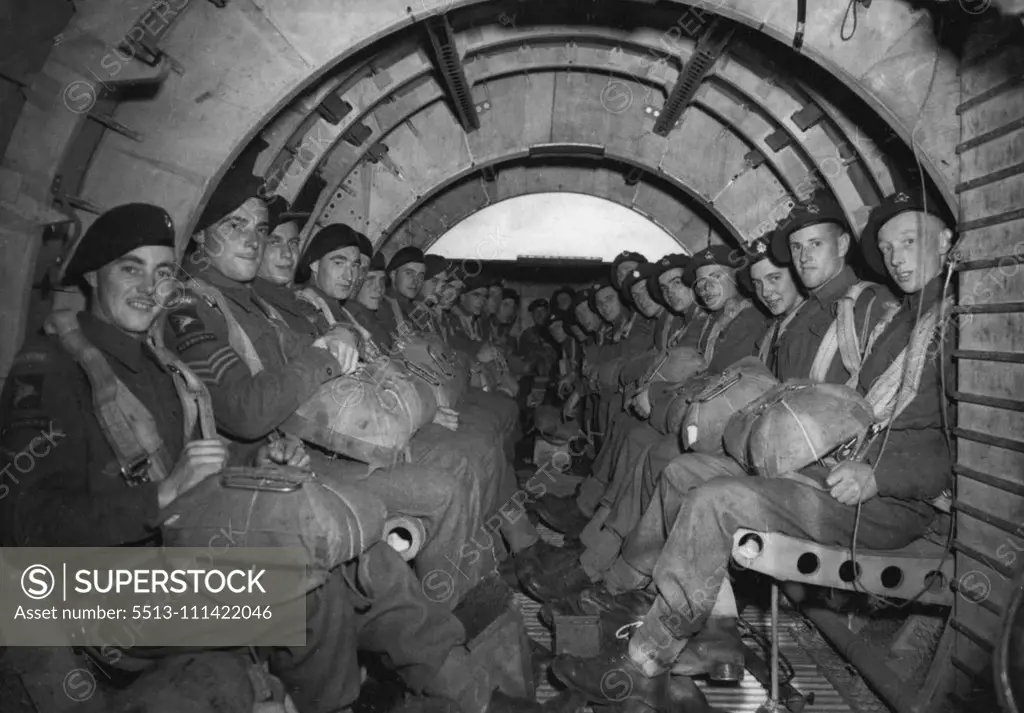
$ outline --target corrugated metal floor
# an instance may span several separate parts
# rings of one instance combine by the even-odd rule
[[[798,643],[790,629],[797,622],[792,612],[781,610],[780,615],[780,652],[790,662],[795,674],[792,684],[805,695],[813,692],[816,700],[804,708],[804,713],[855,713],[819,670],[814,660]],[[767,700],[767,692],[749,672],[738,686],[710,685],[701,679],[697,681],[712,707],[730,713],[753,713]],[[520,593],[516,593],[515,597],[522,613],[529,637],[548,648],[552,648],[551,633],[539,620],[540,604]],[[770,613],[749,607],[744,613],[744,618],[750,626],[770,639]],[[543,702],[555,696],[558,692],[545,680],[538,689],[538,701]],[[562,537],[539,525],[542,537],[554,544],[561,544]]]

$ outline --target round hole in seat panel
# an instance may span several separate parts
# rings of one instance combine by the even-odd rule
[[[764,543],[762,538],[760,535],[753,533],[748,533],[741,538],[738,544],[740,548],[742,548],[751,545],[751,544],[759,550],[763,551],[764,547]]]
[[[889,566],[884,569],[880,575],[880,579],[883,587],[890,589],[899,587],[903,583],[904,579],[902,570],[896,566]]]
[[[840,578],[843,582],[850,583],[859,580],[862,572],[860,565],[855,563],[850,560],[846,560],[840,565],[838,573]]]
[[[797,563],[797,570],[805,576],[813,574],[818,571],[820,564],[820,560],[818,556],[811,552],[806,552],[799,557]]]

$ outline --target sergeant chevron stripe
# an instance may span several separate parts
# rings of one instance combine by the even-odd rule
[[[207,383],[219,384],[220,380],[228,369],[237,362],[241,362],[240,356],[229,346],[223,346],[204,359],[197,359],[186,362],[195,374],[203,381]]]

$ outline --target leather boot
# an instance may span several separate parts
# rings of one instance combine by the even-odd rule
[[[539,568],[536,563],[517,568],[518,579],[523,592],[535,600],[542,603],[552,600],[567,598],[577,593],[582,589],[593,584],[580,565],[577,557],[575,562],[562,564],[556,568]]]
[[[576,496],[558,497],[550,495],[545,495],[536,501],[532,508],[544,523],[556,531],[564,534],[568,537],[577,538],[589,521],[586,515],[581,512],[576,502]]]
[[[617,710],[625,710],[627,705],[638,711],[662,713],[671,710],[668,705],[669,673],[666,671],[652,677],[646,676],[632,661],[625,646],[621,644],[614,649],[595,657],[585,658],[563,655],[556,656],[552,664],[552,672],[564,684],[590,701],[598,704],[615,705]]]
[[[688,676],[698,676],[707,675],[710,680],[718,682],[738,682],[743,680],[745,667],[745,649],[735,619],[710,617],[702,630],[691,639],[674,664],[672,670],[673,674]]]

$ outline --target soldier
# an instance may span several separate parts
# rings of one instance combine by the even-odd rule
[[[554,291],[551,297],[551,304],[553,309],[564,313],[572,310],[573,305],[575,298],[575,290],[567,286],[563,286]]]
[[[257,295],[278,311],[290,328],[299,333],[315,338],[320,335],[316,325],[317,313],[315,306],[296,298],[294,282],[300,252],[299,225],[296,221],[290,220],[272,227],[253,287]],[[273,202],[269,207],[269,222],[273,225],[275,218]]]
[[[673,523],[684,494],[715,477],[744,475],[744,471],[730,458],[690,453],[679,455],[674,436],[667,445],[656,445],[645,459],[641,487],[643,494],[639,520],[621,522],[617,531],[621,536],[621,554],[601,571],[587,573],[599,585],[586,588],[554,605],[559,611],[587,613],[604,612],[615,620],[643,615],[654,596],[643,589],[648,588],[655,563],[664,545],[668,526]],[[738,681],[743,677],[743,648],[736,625],[737,611],[731,588],[726,579],[706,625],[675,664],[674,671],[686,675],[710,675],[715,681]],[[755,294],[775,318],[759,349],[761,361],[769,360],[774,339],[781,338],[805,301],[791,267],[774,261],[770,237],[752,243],[752,253],[746,267],[739,272],[738,280],[748,293]]]
[[[497,316],[504,290],[503,280],[496,274],[486,275],[487,292],[482,315],[483,334],[485,341],[494,342],[496,329],[498,325]]]
[[[547,376],[550,372],[556,359],[555,349],[545,328],[550,311],[547,299],[533,299],[528,306],[533,324],[524,330],[519,337],[516,351],[526,363],[528,372],[536,376]]]
[[[356,371],[362,334],[351,322],[339,322],[315,340],[290,330],[276,311],[253,291],[252,283],[261,260],[268,217],[264,203],[249,197],[259,188],[257,179],[223,182],[198,222],[194,251],[186,266],[190,296],[170,315],[166,341],[205,383],[213,400],[218,429],[233,440],[243,454],[276,431],[329,380]],[[463,576],[447,557],[468,540],[480,520],[478,485],[464,459],[455,458],[443,468],[404,464],[369,474],[367,464],[335,458],[317,449],[310,450],[314,468],[332,472],[347,480],[359,479],[365,489],[380,497],[393,512],[420,519],[428,536],[412,565],[422,577],[438,569],[453,579],[456,595],[469,590],[481,572]],[[300,270],[316,278],[316,295],[325,301],[355,289],[360,255],[369,240],[347,226],[327,226],[314,238],[300,263]],[[328,306],[330,313],[345,316],[340,304]],[[445,604],[454,607],[459,597],[451,596]]]
[[[740,281],[757,288],[760,299],[774,314],[793,299],[792,274],[782,268],[788,264],[809,296],[786,309],[762,342],[759,355],[781,381],[796,378],[847,384],[851,374],[845,363],[856,372],[866,346],[858,335],[868,335],[895,307],[890,291],[882,285],[857,280],[846,261],[850,236],[840,207],[822,194],[792,213],[783,229],[755,242],[750,265],[740,273]],[[660,483],[637,528],[626,537],[621,556],[603,574],[608,593],[623,594],[648,583],[657,557],[664,544],[668,524],[674,521],[683,495],[712,478],[745,476],[744,468],[730,458],[688,452],[670,463],[658,479]],[[731,594],[727,594],[694,645],[688,649],[680,670],[734,679],[741,672],[742,650],[736,628]],[[630,595],[616,604],[599,588],[581,593],[579,597],[610,611],[622,611],[638,601]],[[840,349],[836,343],[844,340],[852,346]],[[790,257],[790,250],[801,258],[794,263]],[[847,337],[826,338],[837,333]],[[772,282],[781,288],[773,291]]]
[[[708,363],[708,371],[718,372],[738,360],[756,353],[758,345],[768,326],[768,318],[739,292],[734,273],[746,260],[723,245],[715,245],[688,261],[680,277],[686,285],[694,287],[705,307],[715,317],[705,322],[698,337],[696,347]],[[595,516],[615,472],[623,473],[625,468],[643,458],[637,451],[654,442],[656,433],[666,433],[666,411],[671,402],[671,394],[676,385],[663,382],[639,390],[633,402],[634,409],[648,424],[639,424],[627,414],[623,413],[610,420],[609,432],[594,465],[593,478],[585,482],[575,508],[567,501],[545,500],[539,511],[549,525],[563,532],[578,532],[582,519],[576,509],[589,518]],[[571,584],[578,585],[584,582],[583,572],[575,571]],[[614,292],[607,289],[600,291],[607,303],[613,303]],[[635,440],[630,450],[624,450],[631,436]],[[546,589],[551,597],[559,590]]]
[[[373,342],[386,349],[390,346],[391,336],[395,333],[396,327],[390,310],[380,309],[386,289],[386,260],[381,252],[377,252],[372,256],[366,276],[361,285],[355,300],[349,300],[345,306],[358,322],[366,328],[371,334]]]
[[[664,549],[653,571],[659,595],[628,644],[628,651],[613,652],[591,659],[556,659],[553,668],[560,679],[598,701],[603,698],[597,680],[609,669],[625,670],[632,679],[633,691],[655,708],[667,685],[668,669],[706,623],[713,610],[713,596],[721,586],[732,551],[733,533],[742,527],[785,534],[835,546],[847,546],[855,535],[859,546],[876,549],[900,549],[924,534],[938,513],[932,503],[951,483],[951,459],[943,428],[944,398],[941,372],[951,373],[945,342],[951,335],[943,320],[954,303],[945,289],[942,272],[954,234],[933,211],[920,196],[905,190],[888,198],[872,210],[860,242],[866,263],[874,269],[884,269],[904,295],[898,310],[879,326],[859,372],[858,388],[873,408],[876,423],[884,427],[887,437],[871,439],[865,460],[842,461],[815,483],[788,478],[717,478],[685,495]]]
[[[629,251],[623,251],[614,258],[611,267],[609,275],[609,280],[612,287],[616,290],[621,290],[623,281],[626,276],[640,265],[648,262],[647,258],[640,253]]]
[[[298,298],[314,306],[318,313],[321,331],[326,331],[347,318],[341,303],[359,290],[363,276],[363,257],[368,267],[373,251],[372,245],[366,236],[343,224],[332,224],[323,228],[311,239],[300,260],[295,280],[303,286],[297,293]]]
[[[35,469],[11,494],[0,522],[5,546],[115,546],[157,544],[163,509],[228,464],[229,451],[222,439],[196,439],[185,431],[189,423],[171,369],[186,370],[171,352],[154,344],[151,329],[164,312],[166,298],[177,291],[173,225],[165,210],[148,204],[128,204],[107,211],[90,226],[67,266],[65,280],[83,280],[88,294],[87,310],[78,314],[54,313],[47,319],[46,334],[32,335],[16,360],[3,394],[4,454],[35,453]],[[412,690],[459,700],[469,710],[482,711],[490,694],[484,670],[477,670],[480,682],[469,680],[465,671],[472,663],[464,646],[465,633],[459,621],[442,607],[426,601],[406,565],[381,541],[349,563],[336,569],[325,584],[307,595],[308,645],[272,651],[269,662],[303,712],[326,713],[350,706],[359,694],[360,678],[356,646],[384,654]],[[178,656],[176,650],[131,647],[112,655],[95,652],[99,664],[135,671],[159,664],[160,656]],[[287,455],[264,446],[256,455],[257,461],[289,462]],[[115,385],[113,400],[96,409],[96,399],[106,398],[93,389],[104,382]],[[120,428],[106,415],[116,410],[130,415],[131,433]],[[137,452],[147,456],[142,469],[122,461]],[[151,452],[141,445],[155,441],[162,445]],[[239,656],[248,661],[249,649],[239,649]],[[360,591],[348,584],[359,579]]]

